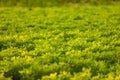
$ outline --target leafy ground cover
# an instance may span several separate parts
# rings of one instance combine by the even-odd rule
[[[59,7],[45,8],[0,8],[0,80],[120,80],[120,7],[118,6],[83,6],[79,7],[65,7],[57,8]]]
[[[10,6],[8,7],[15,6],[19,6],[19,7],[21,6],[24,7],[22,6],[27,7],[46,7],[61,6],[68,6],[83,5],[120,5],[120,0],[10,0],[8,1],[4,0],[0,0],[0,7],[3,7],[8,6],[6,7]]]

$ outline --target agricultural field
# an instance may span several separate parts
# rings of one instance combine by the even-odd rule
[[[78,7],[51,7],[42,8],[38,7],[30,8],[14,7],[8,8],[9,7],[0,8],[0,80],[120,80],[120,6],[82,6]]]

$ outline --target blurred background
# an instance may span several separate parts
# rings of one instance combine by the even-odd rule
[[[120,1],[120,0],[0,0],[0,7],[10,7],[14,6],[27,7],[43,7],[58,6],[72,6],[87,5],[117,5],[115,4],[119,5]]]

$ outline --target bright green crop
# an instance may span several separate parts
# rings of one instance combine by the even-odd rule
[[[82,6],[80,7],[65,7],[57,8],[59,7],[45,8],[30,8],[32,9],[24,8],[0,8],[0,80],[120,80],[120,6]]]

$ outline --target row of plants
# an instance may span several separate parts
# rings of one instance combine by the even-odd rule
[[[6,6],[19,6],[32,7],[30,6],[37,7],[35,6],[39,7],[38,6],[42,7],[53,6],[69,6],[84,5],[111,5],[118,4],[120,1],[120,0],[8,0],[10,1],[4,0],[0,0],[0,5],[1,7]]]

